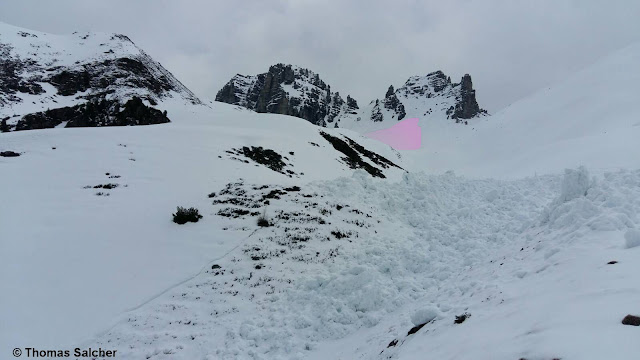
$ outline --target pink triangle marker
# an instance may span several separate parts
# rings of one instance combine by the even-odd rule
[[[389,145],[393,148],[399,150],[413,150],[421,148],[421,129],[418,125],[418,118],[403,119],[390,128],[376,131],[365,134],[369,138],[375,139]]]

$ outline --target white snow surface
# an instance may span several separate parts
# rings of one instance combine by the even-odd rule
[[[347,129],[321,129],[336,137],[346,136],[404,168],[384,168],[385,179],[373,178],[363,170],[350,170],[339,152],[309,122],[286,116],[255,113],[229,105],[194,106],[177,99],[166,99],[157,107],[169,110],[170,124],[136,127],[33,130],[0,134],[0,149],[21,152],[21,157],[0,158],[0,309],[0,353],[3,358],[15,347],[49,349],[83,347],[117,349],[120,359],[506,359],[635,359],[640,351],[639,328],[620,324],[626,314],[640,315],[640,246],[636,246],[640,227],[640,163],[638,90],[640,43],[616,53],[553,87],[465,127],[445,119],[423,119],[423,149],[399,152]],[[258,145],[279,152],[295,175],[290,177],[226,151]],[[175,225],[170,218],[177,206],[196,206],[204,217],[197,223]],[[251,213],[266,214],[273,226],[260,228]],[[117,182],[115,189],[84,187]],[[429,322],[410,336],[408,331],[423,321]],[[464,313],[471,315],[458,325],[453,320]],[[234,217],[219,216],[232,211],[241,215]]]
[[[611,170],[640,167],[640,160],[637,144],[640,137],[640,111],[637,106],[640,90],[640,43],[635,43],[606,57],[551,87],[542,90],[513,104],[492,116],[469,120],[469,125],[463,126],[445,120],[420,117],[419,125],[422,129],[422,149],[403,153],[414,161],[416,166],[425,167],[431,171],[442,172],[453,170],[463,175],[504,178],[515,178],[551,172],[562,172],[566,168],[574,168],[582,164],[589,165],[589,169]]]

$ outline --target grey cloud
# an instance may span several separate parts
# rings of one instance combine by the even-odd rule
[[[480,104],[493,112],[541,88],[546,87],[603,56],[634,41],[640,41],[640,1],[559,0],[517,1],[513,0],[389,1],[376,0],[344,1],[333,0],[225,1],[188,0],[184,1],[64,0],[50,1],[9,1],[0,2],[0,21],[37,30],[56,33],[69,33],[77,30],[125,33],[202,97],[213,98],[217,90],[235,73],[252,74],[266,71],[269,65],[278,62],[292,63],[312,69],[336,90],[353,96],[363,103],[383,95],[389,84],[400,85],[410,76],[441,69],[457,80],[466,72],[472,75]]]

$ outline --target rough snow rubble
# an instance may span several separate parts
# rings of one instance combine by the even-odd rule
[[[462,302],[451,301],[492,286],[491,279],[472,279],[460,273],[494,256],[495,251],[519,238],[524,230],[536,223],[545,207],[557,196],[560,178],[549,176],[513,181],[467,180],[451,173],[439,176],[408,173],[400,183],[390,183],[373,180],[365,172],[357,172],[353,177],[311,184],[297,193],[291,192],[279,199],[271,199],[267,209],[270,214],[311,214],[311,221],[304,222],[301,217],[278,220],[278,225],[259,232],[226,258],[218,262],[224,272],[217,275],[208,272],[127,316],[124,320],[99,339],[99,343],[115,346],[131,357],[192,359],[202,357],[244,359],[305,358],[323,341],[345,337],[362,328],[374,327],[399,309],[419,303],[447,316],[465,306]],[[238,185],[238,192],[254,199],[261,199],[259,186]],[[240,227],[254,226],[255,219],[249,215],[230,221]],[[488,202],[485,194],[495,190],[500,195]],[[348,238],[336,238],[332,233],[351,233]]]

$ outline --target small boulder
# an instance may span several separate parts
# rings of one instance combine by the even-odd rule
[[[11,151],[2,151],[4,152],[0,152],[0,156],[5,157],[16,157],[20,156],[20,153],[18,153]]]
[[[465,320],[471,316],[471,314],[465,312],[461,315],[456,315],[455,318],[454,323],[456,324],[460,324],[464,322]]]
[[[417,325],[410,329],[408,333],[407,332],[407,336],[411,335],[417,332],[423,327],[427,324],[425,323],[423,324]]]
[[[640,326],[640,316],[628,315],[622,320],[622,324],[627,325],[636,326]]]

